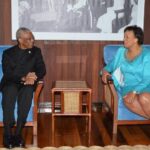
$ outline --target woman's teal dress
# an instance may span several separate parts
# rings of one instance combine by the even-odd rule
[[[150,50],[146,48],[142,48],[140,55],[138,55],[135,59],[131,61],[126,58],[126,55],[127,49],[123,47],[122,47],[120,48],[119,48],[115,57],[111,63],[104,67],[104,69],[111,73],[114,80],[115,87],[119,90],[120,90],[120,94],[123,96],[130,92],[136,91],[138,93],[146,92],[150,92]],[[114,74],[115,70],[117,69],[119,68],[121,73],[123,76],[123,83],[121,84],[116,80],[116,76]]]

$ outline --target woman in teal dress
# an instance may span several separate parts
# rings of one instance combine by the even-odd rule
[[[141,28],[136,26],[129,26],[125,28],[124,33],[124,47],[119,48],[115,57],[112,62],[105,66],[102,72],[102,79],[105,84],[108,76],[110,76],[113,78],[116,89],[120,90],[122,96],[126,107],[135,113],[136,113],[146,118],[150,119],[150,66],[150,50],[142,47],[144,36],[143,32]]]

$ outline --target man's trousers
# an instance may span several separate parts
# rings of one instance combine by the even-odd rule
[[[7,131],[7,128],[12,127],[15,123],[14,111],[16,103],[17,101],[17,126],[24,126],[24,125],[26,122],[27,117],[31,106],[32,102],[34,87],[31,85],[13,84],[8,84],[10,85],[5,85],[2,90],[2,101],[3,115],[4,131],[5,133],[5,128],[6,128],[6,132],[8,132],[10,131]]]

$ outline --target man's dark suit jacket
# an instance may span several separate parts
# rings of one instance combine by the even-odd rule
[[[30,72],[35,72],[38,78],[38,80],[42,79],[46,72],[45,64],[44,63],[40,49],[34,46],[33,48],[24,50],[20,49],[17,45],[8,49],[3,52],[2,60],[2,64],[3,76],[0,85],[0,89],[1,89],[6,85],[8,85],[12,83],[21,84],[21,78],[25,76]]]

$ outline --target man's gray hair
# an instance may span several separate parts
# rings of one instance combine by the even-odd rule
[[[25,32],[23,33],[30,32],[31,32],[31,30],[25,27],[22,27],[18,29],[16,33],[16,38],[18,41],[19,37],[20,39],[21,33]]]

